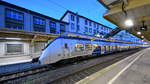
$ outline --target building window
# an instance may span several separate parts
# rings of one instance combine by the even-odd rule
[[[71,15],[71,20],[74,21],[74,15]]]
[[[92,24],[92,22],[90,20],[89,23],[90,27]]]
[[[89,28],[89,32],[92,33],[92,28]]]
[[[7,48],[6,52],[9,53],[23,53],[23,45],[21,44],[6,44],[6,48]]]
[[[45,25],[45,20],[43,19],[39,19],[41,18],[34,17],[34,24],[41,25]]]
[[[77,25],[77,32],[80,31],[80,27],[81,26]]]
[[[6,17],[9,18],[17,20],[23,21],[23,13],[18,12],[13,10],[7,9],[6,10]]]
[[[93,30],[95,36],[96,33],[96,29]]]
[[[56,33],[56,23],[51,21],[50,22],[50,33]]]
[[[99,28],[99,25],[97,23],[97,28]]]
[[[34,15],[33,20],[34,31],[39,32],[45,32],[45,20],[41,18],[37,17],[35,17]]]
[[[80,21],[79,16],[77,16],[77,23],[81,22]]]
[[[96,32],[99,33],[100,32],[98,27],[97,29],[96,27]]]
[[[75,27],[74,23],[71,23],[71,29],[74,30],[75,28]]]
[[[14,29],[23,30],[24,28],[24,14],[20,12],[14,10],[8,9],[6,7],[5,15],[6,13],[5,18],[5,27],[7,28]]]
[[[85,25],[89,24],[88,23],[88,22],[89,21],[85,20]]]
[[[96,28],[96,23],[94,23],[94,27]]]
[[[65,25],[64,24],[60,24],[60,32],[63,33],[65,32]]]
[[[85,32],[88,32],[88,27],[85,27]]]
[[[104,25],[103,27],[102,25],[101,30],[103,30]]]

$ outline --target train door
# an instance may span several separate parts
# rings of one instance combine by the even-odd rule
[[[103,44],[101,47],[101,54],[104,54],[105,52],[105,46]]]
[[[106,54],[107,52],[108,54],[110,50],[109,47],[111,46],[107,45],[105,46],[104,46]]]
[[[64,57],[62,58],[66,58],[71,57],[70,54],[69,42],[64,42],[63,45],[64,43],[63,48],[63,55]]]
[[[116,44],[115,49],[115,51],[118,51],[118,48]]]

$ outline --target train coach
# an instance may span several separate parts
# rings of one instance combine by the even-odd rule
[[[85,56],[87,56],[100,55],[112,53],[114,52],[127,50],[137,48],[139,47],[139,44],[128,43],[120,42],[113,42],[106,40],[93,40],[85,38],[74,37],[62,36],[63,37],[59,37],[54,40],[46,46],[41,55],[38,59],[38,62],[43,65],[46,64],[50,64],[55,63],[61,60],[66,59],[78,57]]]

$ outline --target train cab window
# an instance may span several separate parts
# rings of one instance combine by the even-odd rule
[[[76,44],[75,47],[75,51],[83,51],[84,49],[84,48],[83,44]]]
[[[85,50],[91,50],[92,49],[92,45],[90,44],[86,44],[85,47],[86,47]]]
[[[68,48],[68,44],[66,42],[65,44],[65,48]]]

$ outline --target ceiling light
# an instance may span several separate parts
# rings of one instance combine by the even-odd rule
[[[4,39],[13,40],[21,40],[21,38],[6,38]]]
[[[144,36],[141,36],[141,38],[144,38]]]
[[[133,25],[133,21],[130,19],[129,19],[125,21],[125,25],[128,27],[134,26]]]
[[[137,32],[138,35],[141,35],[141,32]]]

